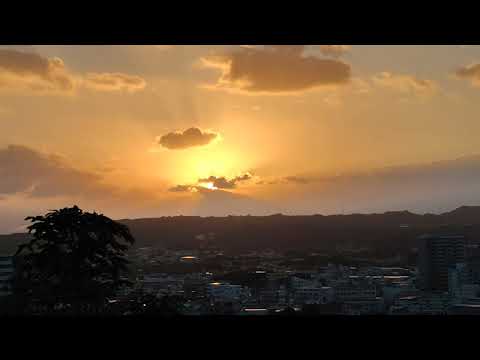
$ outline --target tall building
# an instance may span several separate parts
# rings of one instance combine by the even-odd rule
[[[10,295],[12,286],[11,282],[14,274],[14,270],[13,259],[11,256],[0,256],[0,297],[3,296]]]
[[[418,284],[420,289],[433,292],[445,292],[449,290],[448,282],[449,274],[449,268],[465,261],[465,237],[462,235],[425,235],[419,238],[420,242],[418,260],[419,279]]]

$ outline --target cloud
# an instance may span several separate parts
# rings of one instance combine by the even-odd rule
[[[83,87],[97,91],[115,91],[126,90],[130,92],[141,90],[146,86],[145,80],[138,76],[131,75],[120,73],[100,73],[74,74],[66,67],[62,59],[56,57],[48,58],[36,53],[16,50],[17,49],[0,49],[0,89],[11,92],[16,91],[38,94],[72,94],[75,89],[79,87]]]
[[[375,85],[391,89],[392,90],[418,96],[430,96],[438,92],[439,88],[438,84],[434,80],[420,79],[412,75],[396,74],[388,72],[383,72],[374,76],[372,80]]]
[[[62,60],[56,57],[52,58],[47,58],[35,53],[26,52],[10,49],[0,49],[0,88],[15,89],[27,89],[35,91],[58,91],[62,92],[74,90],[75,82],[74,77],[68,72]]]
[[[276,179],[268,181],[266,180],[260,180],[256,182],[256,185],[276,185],[280,183],[280,180]]]
[[[173,192],[201,192],[220,191],[217,189],[232,189],[236,188],[238,182],[247,181],[252,179],[252,175],[248,173],[243,174],[245,175],[238,176],[231,179],[230,180],[225,177],[221,177],[211,176],[207,178],[202,178],[198,180],[196,184],[184,185],[177,185],[168,189],[168,191]],[[208,184],[211,183],[215,189],[209,189],[201,184]]]
[[[234,177],[234,181],[246,181],[251,179],[252,177],[253,176],[249,173],[247,173],[241,176],[237,176],[235,179]]]
[[[304,177],[292,176],[288,176],[284,178],[284,180],[290,183],[305,184],[309,183],[310,181],[310,180]]]
[[[198,183],[212,183],[214,187],[222,189],[231,189],[235,187],[235,180],[228,180],[224,177],[219,177],[212,176],[203,179],[199,179]]]
[[[156,48],[163,51],[170,50],[174,48],[174,45],[154,45],[155,47]]]
[[[238,182],[246,181],[251,179],[252,177],[249,173],[243,174],[245,175],[235,177],[235,178],[228,180],[224,177],[219,177],[211,176],[207,178],[201,179],[198,180],[198,183],[212,183],[214,187],[218,188],[219,189],[231,189],[235,188]]]
[[[17,145],[11,145],[0,150],[0,195],[24,194],[33,197],[65,196],[87,194],[93,196],[104,193],[111,193],[110,189],[106,186],[102,184],[102,178],[97,174],[76,169],[67,164],[64,159],[56,155],[50,155],[44,154],[25,146]]]
[[[108,208],[113,212],[120,211],[122,207],[133,209],[140,204],[143,208],[157,203],[161,192],[155,187],[140,186],[134,187],[121,187],[106,183],[104,177],[98,172],[80,169],[71,165],[66,158],[53,154],[44,153],[23,145],[10,145],[0,149],[0,207],[8,208],[10,204],[16,203],[16,207],[23,208],[30,212],[33,206],[48,210],[53,207],[64,206],[68,204],[75,204],[98,208]]]
[[[193,127],[181,132],[172,132],[165,135],[161,136],[158,142],[163,147],[173,150],[190,148],[191,147],[202,146],[206,145],[210,143],[218,137],[218,134],[201,130],[200,128]]]
[[[194,191],[195,187],[190,185],[176,185],[176,186],[169,188],[168,191],[173,192],[190,192]]]
[[[334,58],[338,58],[344,55],[351,50],[349,45],[320,45],[319,47],[319,51],[325,56],[329,56]]]
[[[100,91],[116,91],[125,90],[129,92],[135,92],[144,89],[146,85],[146,81],[142,78],[138,76],[131,75],[120,73],[87,73],[84,80],[84,85],[88,88]]]
[[[245,48],[253,49],[256,48],[261,48],[264,46],[260,45],[239,45],[240,47]]]
[[[309,178],[309,183],[299,188],[298,194],[290,194],[289,211],[309,213],[348,213],[380,212],[392,210],[407,210],[425,212],[439,212],[451,209],[462,205],[477,205],[480,200],[480,186],[478,180],[480,176],[480,155],[456,159],[384,168],[333,175],[319,174]]]
[[[271,185],[290,184],[294,184],[303,185],[311,183],[319,180],[320,179],[295,176],[284,176],[286,177],[275,178],[268,180],[261,180],[255,183],[258,185]]]
[[[478,87],[480,87],[480,63],[475,63],[477,64],[472,64],[467,66],[463,66],[459,68],[455,71],[456,78],[470,80],[472,85]]]
[[[349,82],[351,74],[351,66],[336,59],[326,59],[313,56],[304,56],[303,52],[305,47],[301,45],[269,45],[262,48],[245,47],[220,54],[210,55],[202,59],[205,66],[220,69],[222,73],[216,84],[208,88],[215,89],[239,90],[250,93],[287,93],[307,90],[322,86],[342,85]]]

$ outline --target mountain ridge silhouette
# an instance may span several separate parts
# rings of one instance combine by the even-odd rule
[[[480,206],[461,206],[453,210],[440,214],[418,214],[408,211],[390,211],[379,214],[316,215],[288,215],[276,214],[268,216],[236,216],[214,217],[186,216],[171,216],[154,218],[122,219],[118,221],[127,225],[137,240],[136,247],[152,246],[174,248],[197,248],[205,244],[200,239],[210,233],[211,242],[223,249],[234,251],[244,251],[269,248],[280,250],[297,250],[316,249],[331,250],[338,246],[347,244],[352,247],[375,247],[390,251],[402,251],[408,248],[415,247],[418,236],[425,233],[446,231],[449,227],[454,231],[463,233],[473,240],[480,239]],[[16,233],[7,235],[0,235],[0,253],[14,252],[17,246],[28,239],[28,233]]]

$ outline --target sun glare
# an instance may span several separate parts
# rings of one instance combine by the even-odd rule
[[[189,183],[194,184],[200,179],[212,176],[230,178],[235,176],[240,172],[245,171],[245,164],[240,160],[244,159],[236,153],[228,150],[219,150],[213,151],[210,149],[196,149],[196,151],[187,152],[185,155],[181,154],[183,158],[177,158],[177,163],[176,168],[177,170],[175,182],[180,183]],[[207,182],[198,185],[208,189],[214,189],[213,183]]]
[[[210,190],[217,190],[218,188],[214,186],[214,183],[212,182],[208,182],[204,183],[200,183],[199,186],[203,187]]]

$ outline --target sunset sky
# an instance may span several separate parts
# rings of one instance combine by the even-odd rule
[[[179,46],[160,45],[156,46],[0,46],[0,233],[20,231],[24,217],[55,208],[77,204],[86,210],[96,210],[116,219],[175,215],[214,215],[322,214],[408,210],[422,213],[447,211],[461,205],[480,205],[480,46],[446,46],[288,45]]]

